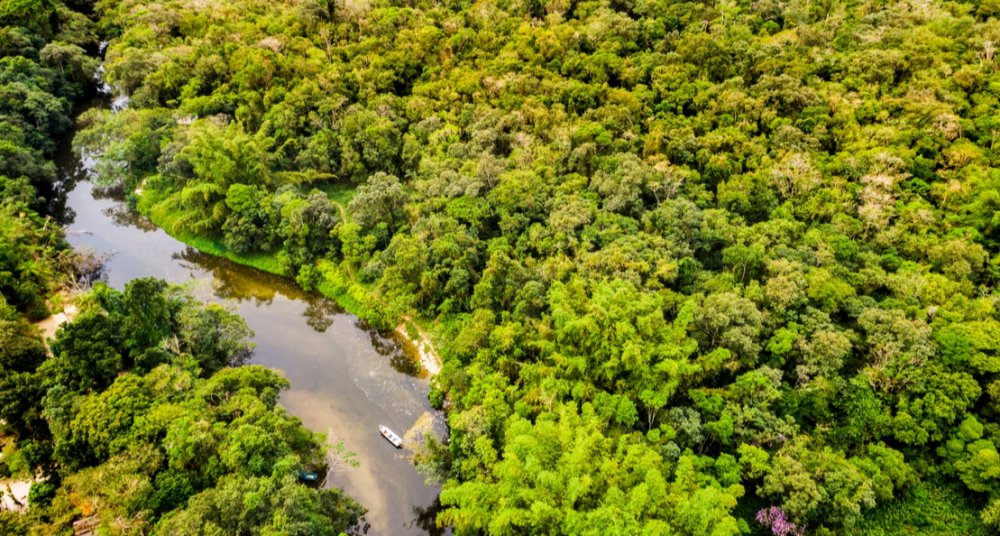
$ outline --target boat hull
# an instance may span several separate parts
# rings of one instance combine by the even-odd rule
[[[402,442],[401,438],[392,431],[386,427],[380,425],[380,432],[383,437],[395,447],[400,449],[402,446]]]

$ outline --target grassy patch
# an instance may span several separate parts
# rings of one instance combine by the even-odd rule
[[[179,230],[176,224],[177,212],[171,209],[169,199],[160,199],[155,192],[146,192],[139,204],[139,209],[157,225],[171,236],[179,241],[205,253],[228,259],[239,264],[250,266],[269,273],[285,276],[274,254],[263,253],[248,255],[242,255],[231,251],[219,240],[198,235],[189,231]]]
[[[195,235],[191,233],[179,233],[173,236],[182,242],[208,254],[226,258],[234,262],[274,274],[285,276],[275,255],[262,253],[250,255],[240,255],[229,250],[219,241]]]
[[[405,322],[405,329],[407,336],[412,341],[416,344],[422,341],[419,330],[417,326],[411,322]]]
[[[866,513],[857,533],[874,536],[931,535],[952,536],[966,535],[975,536],[993,534],[982,522],[978,513],[986,504],[977,498],[971,498],[959,485],[930,481],[925,481],[915,487],[909,494]]]
[[[318,184],[314,186],[327,195],[331,202],[339,203],[345,210],[350,202],[356,194],[357,189],[356,185],[352,184],[336,183],[337,184],[328,183],[324,184]]]
[[[370,290],[351,278],[344,268],[332,262],[323,260],[316,266],[323,277],[316,287],[322,294],[336,301],[347,310],[360,318],[367,320],[380,329],[391,330],[398,324],[399,314],[377,298]]]

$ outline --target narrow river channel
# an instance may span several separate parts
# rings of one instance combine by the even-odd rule
[[[288,280],[196,251],[176,240],[142,216],[128,211],[123,201],[99,193],[89,180],[92,163],[74,154],[69,135],[58,151],[57,164],[61,178],[53,200],[53,213],[62,214],[71,245],[111,254],[104,270],[104,281],[118,289],[134,278],[153,276],[174,283],[190,283],[199,299],[230,303],[255,332],[256,354],[252,362],[283,370],[292,387],[282,395],[281,404],[313,431],[324,432],[356,454],[360,465],[329,472],[324,485],[341,487],[369,510],[360,531],[375,535],[443,534],[434,524],[439,488],[427,487],[407,458],[407,451],[396,449],[380,436],[378,426],[384,424],[402,436],[426,412],[440,423],[441,416],[428,405],[428,380],[421,377],[410,350],[392,334],[378,333],[322,296],[305,292]],[[97,105],[111,105],[106,99]]]

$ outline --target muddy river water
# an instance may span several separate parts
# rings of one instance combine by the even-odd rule
[[[53,213],[62,214],[71,244],[109,254],[102,277],[112,287],[121,289],[131,279],[153,275],[172,283],[189,283],[199,299],[230,303],[255,332],[256,353],[252,362],[283,370],[292,387],[282,395],[281,404],[313,431],[324,432],[357,455],[358,467],[344,466],[327,474],[325,485],[341,487],[369,510],[365,519],[368,534],[382,535],[441,534],[434,524],[439,488],[428,487],[410,463],[405,450],[398,450],[379,435],[378,425],[386,425],[401,436],[422,417],[435,419],[440,426],[441,416],[428,406],[428,380],[422,377],[410,351],[395,335],[376,332],[323,296],[304,292],[291,281],[199,252],[178,241],[140,215],[128,212],[123,201],[103,194],[89,181],[92,161],[75,155],[67,138],[56,160],[62,181],[56,188]]]

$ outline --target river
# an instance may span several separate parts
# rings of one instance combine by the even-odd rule
[[[369,510],[359,531],[377,535],[444,534],[434,523],[440,488],[427,487],[402,450],[398,450],[380,436],[378,426],[384,424],[402,436],[423,414],[429,414],[441,426],[441,415],[428,405],[428,380],[421,377],[411,350],[393,334],[379,333],[319,294],[304,292],[291,281],[194,250],[171,237],[142,216],[128,211],[123,201],[100,193],[89,180],[92,162],[73,153],[70,134],[61,145],[56,160],[61,182],[56,186],[51,205],[53,213],[61,216],[68,230],[67,240],[74,246],[112,255],[104,266],[102,279],[118,290],[134,278],[153,276],[174,283],[189,283],[199,299],[228,303],[254,329],[257,347],[253,363],[283,370],[292,387],[281,396],[281,404],[313,431],[323,432],[357,454],[358,467],[343,467],[327,474],[324,485],[341,487]],[[96,105],[110,106],[106,99]]]

